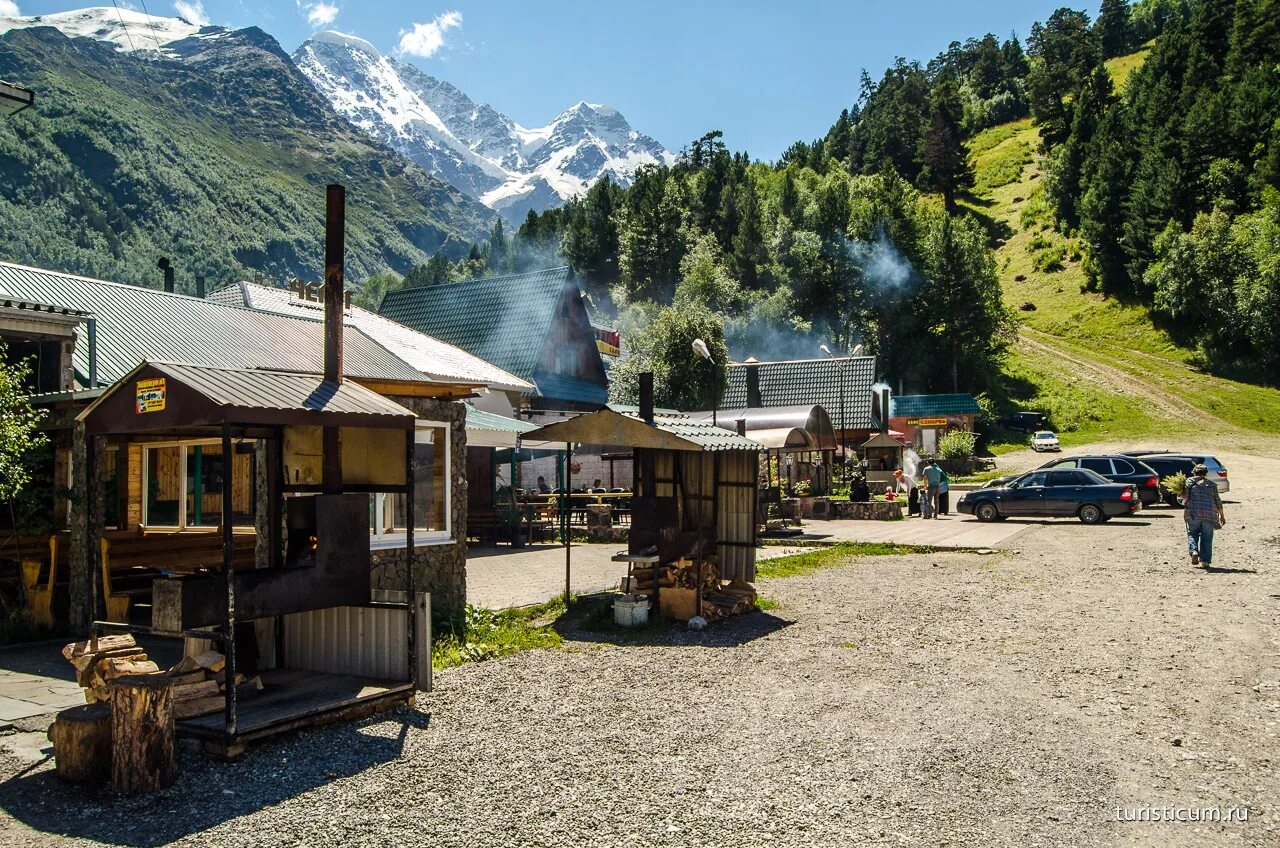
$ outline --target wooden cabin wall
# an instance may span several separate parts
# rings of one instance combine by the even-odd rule
[[[718,512],[716,526],[721,575],[725,578],[738,578],[751,582],[755,581],[756,541],[756,507],[759,455],[745,451],[727,451],[719,454],[719,476],[721,483],[718,496]]]

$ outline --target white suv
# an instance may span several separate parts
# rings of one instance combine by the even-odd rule
[[[1049,451],[1060,451],[1060,443],[1055,433],[1051,431],[1037,431],[1032,436],[1031,441],[1031,445],[1034,451],[1038,452]]]

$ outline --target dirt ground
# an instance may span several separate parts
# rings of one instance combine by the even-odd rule
[[[534,651],[441,673],[418,707],[352,725],[311,731],[259,747],[235,764],[212,764],[185,752],[178,786],[148,799],[116,800],[60,786],[47,763],[31,768],[0,757],[0,844],[253,845],[627,845],[1274,846],[1280,843],[1280,616],[1279,459],[1218,452],[1233,480],[1212,574],[1191,566],[1185,556],[1181,514],[1163,507],[1093,528],[1068,520],[1035,521],[1000,555],[948,554],[863,559],[801,577],[761,581],[761,591],[779,606],[696,634],[675,632],[629,645],[592,634],[568,634],[565,650]],[[1132,817],[1203,817],[1207,809],[1248,821],[1131,821]],[[1022,454],[1001,461],[1010,468],[1037,464],[1045,458]]]

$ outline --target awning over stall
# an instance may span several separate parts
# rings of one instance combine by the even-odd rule
[[[821,405],[797,405],[783,407],[722,409],[714,413],[714,419],[720,428],[736,431],[737,421],[744,420],[748,437],[763,443],[769,449],[796,450],[834,450],[837,446],[835,433],[828,411]],[[710,423],[713,418],[713,413],[708,410],[688,413],[689,419]]]
[[[610,407],[544,426],[524,434],[524,444],[551,443],[567,443],[680,451],[761,451],[765,447],[758,441],[741,436],[705,421],[699,421],[681,414],[655,414],[652,422],[646,421],[637,413],[616,411]]]
[[[537,428],[535,424],[480,410],[467,403],[465,427],[468,447],[515,448],[520,436]]]

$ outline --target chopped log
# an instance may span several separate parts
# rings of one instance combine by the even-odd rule
[[[225,656],[219,652],[210,650],[203,653],[193,659],[199,667],[211,672],[219,672],[225,667]]]
[[[67,708],[59,712],[46,734],[53,745],[57,777],[72,782],[105,781],[111,772],[111,709],[103,703]]]
[[[173,702],[174,718],[184,719],[197,717],[221,711],[225,708],[225,697],[221,694],[214,696],[202,697]]]
[[[148,658],[142,647],[133,646],[109,651],[83,654],[72,658],[71,662],[76,671],[78,685],[85,687],[92,685],[93,678],[98,663],[107,658],[127,658],[139,661],[144,661]]]
[[[156,791],[171,785],[175,777],[175,748],[174,705],[170,681],[162,674],[120,676],[110,682],[112,723],[112,789],[118,793],[133,794]]]
[[[67,644],[62,650],[63,657],[68,660],[86,653],[109,651],[127,647],[136,647],[136,640],[132,634],[101,636],[97,641],[96,652],[92,647],[92,640],[79,641]]]
[[[250,699],[258,696],[263,692],[264,686],[260,676],[255,676],[236,685],[236,695],[238,700]]]
[[[201,667],[194,657],[184,656],[180,662],[170,668],[168,672],[172,675],[183,675],[203,671]]]
[[[217,682],[212,680],[206,680],[182,685],[173,686],[173,696],[176,701],[189,700],[195,698],[219,696],[220,688]]]
[[[206,681],[209,678],[203,670],[199,670],[190,673],[182,674],[174,674],[170,670],[169,678],[175,689],[182,686]]]
[[[113,657],[101,660],[96,667],[96,674],[104,681],[109,681],[119,677],[133,675],[157,674],[160,670],[157,664],[149,660],[136,660],[132,657],[117,658]]]

